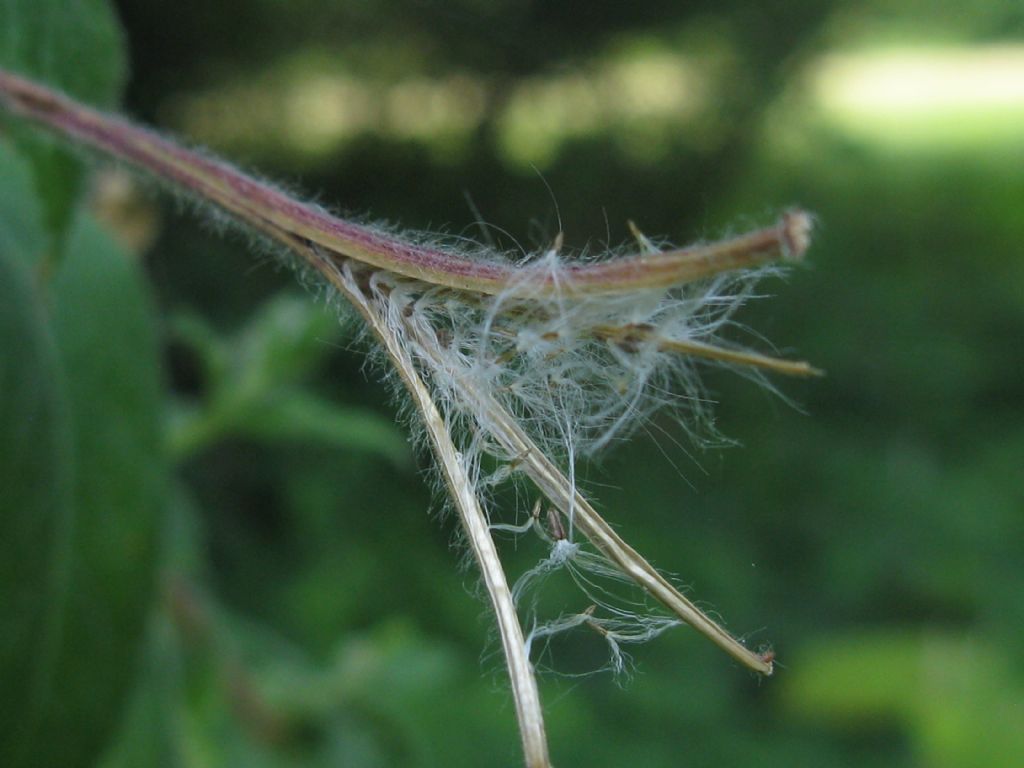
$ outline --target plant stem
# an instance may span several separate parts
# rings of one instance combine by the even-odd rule
[[[658,336],[657,329],[651,326],[639,326],[634,324],[624,326],[596,325],[591,330],[595,337],[621,343],[655,340],[659,349],[666,351],[723,362],[770,370],[776,373],[799,377],[823,376],[824,372],[803,361],[787,360],[753,352],[724,348],[699,341],[665,338]]]
[[[561,295],[608,295],[675,286],[725,271],[754,266],[781,258],[800,259],[806,249],[812,218],[800,210],[788,211],[776,225],[715,243],[656,253],[647,252],[602,262],[569,264],[558,278],[542,272],[525,279],[517,267],[508,261],[468,257],[444,248],[421,245],[382,231],[332,216],[319,207],[296,200],[270,185],[240,172],[228,164],[190,150],[116,116],[91,109],[37,83],[0,69],[0,98],[11,110],[37,121],[78,144],[97,149],[144,170],[202,200],[214,203],[252,224],[262,222],[322,247],[324,251],[428,283],[486,294],[508,293],[533,296],[557,293]]]
[[[481,571],[494,610],[508,668],[526,763],[529,768],[544,768],[550,765],[540,700],[532,665],[527,657],[525,643],[508,584],[484,513],[444,420],[415,367],[403,342],[398,339],[351,279],[344,279],[333,282],[362,314],[379,340],[383,343],[390,358],[399,372],[424,422],[435,454],[458,512],[462,526]]]

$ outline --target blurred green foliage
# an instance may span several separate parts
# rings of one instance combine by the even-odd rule
[[[9,0],[0,7],[0,29],[5,30],[0,47],[0,59],[6,67],[49,83],[87,102],[106,107],[116,107],[123,83],[125,67],[124,50],[120,27],[107,0],[79,0],[69,3],[59,0]],[[15,125],[11,130],[19,148],[30,160],[39,197],[50,232],[58,240],[65,235],[71,223],[74,206],[81,192],[82,168],[70,151],[27,127]]]
[[[1015,766],[1024,752],[1024,600],[1024,258],[1024,144],[1019,90],[984,103],[971,99],[1021,75],[1023,13],[1017,2],[668,3],[395,2],[135,1],[118,3],[132,69],[125,105],[130,112],[347,207],[475,237],[478,217],[505,229],[498,242],[544,245],[562,225],[570,245],[622,240],[631,216],[650,234],[715,235],[798,201],[822,223],[809,260],[745,313],[743,322],[828,371],[825,380],[777,383],[796,409],[726,373],[708,373],[722,431],[743,448],[695,449],[665,420],[599,465],[580,467],[582,481],[633,545],[684,580],[753,644],[774,643],[781,668],[759,684],[683,629],[636,650],[638,673],[621,687],[605,676],[541,681],[555,765]],[[520,756],[500,660],[451,521],[426,512],[444,505],[425,486],[387,392],[363,366],[352,324],[309,299],[247,243],[221,240],[144,193],[78,195],[79,167],[64,149],[4,119],[0,164],[0,764],[40,766],[517,766]],[[122,79],[121,35],[105,2],[4,4],[0,64],[43,78],[92,103],[113,104]],[[585,637],[558,644],[554,668],[573,672],[603,663]],[[513,574],[535,562],[538,550],[506,548]],[[495,499],[507,511],[528,501],[509,491]],[[872,81],[870,63],[897,61]]]

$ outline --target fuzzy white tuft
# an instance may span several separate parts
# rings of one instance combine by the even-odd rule
[[[566,571],[601,616],[587,615],[588,626],[599,628],[609,644],[612,668],[621,671],[625,661],[619,645],[651,638],[680,621],[653,612],[647,601],[627,599],[606,585],[629,581],[618,566],[574,540],[575,466],[580,457],[590,457],[646,422],[656,410],[669,408],[692,437],[710,434],[709,406],[698,375],[698,365],[709,360],[679,352],[691,348],[724,347],[719,334],[734,323],[734,312],[753,295],[753,284],[772,269],[765,267],[721,274],[679,286],[594,297],[574,288],[571,267],[554,248],[516,266],[516,280],[497,296],[463,292],[377,271],[365,271],[361,282],[393,334],[411,352],[456,442],[462,463],[478,494],[515,474],[523,457],[510,454],[501,424],[491,420],[495,413],[511,416],[533,444],[561,468],[568,481],[565,531],[545,531],[536,517],[521,526],[491,520],[492,528],[520,534],[535,530],[551,545],[547,556],[519,577],[512,590],[513,599],[535,613],[537,587],[553,572]],[[541,622],[535,615],[532,641],[578,625],[563,618]],[[649,240],[637,236],[644,252],[657,250]],[[497,408],[480,406],[483,401],[497,404]]]
[[[386,298],[397,329],[406,333],[442,401],[450,405],[450,415],[469,422],[486,435],[491,430],[465,391],[485,392],[501,404],[547,454],[567,459],[570,467],[576,457],[591,456],[645,422],[658,408],[674,409],[685,429],[694,437],[707,433],[709,409],[697,372],[698,359],[678,352],[680,345],[714,345],[736,310],[749,298],[753,284],[766,270],[720,276],[668,290],[658,289],[611,296],[585,296],[573,290],[570,272],[556,252],[551,251],[517,270],[518,280],[497,296],[469,295],[377,274],[378,296]]]

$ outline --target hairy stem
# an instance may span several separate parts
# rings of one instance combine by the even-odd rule
[[[420,245],[388,233],[330,215],[319,207],[296,200],[271,185],[247,175],[221,161],[190,150],[116,116],[91,109],[37,83],[0,69],[0,99],[9,109],[34,120],[74,142],[101,151],[133,165],[205,201],[212,202],[254,226],[262,222],[349,259],[424,282],[479,293],[593,295],[630,293],[642,289],[671,287],[725,271],[754,266],[781,258],[800,259],[806,249],[812,218],[800,210],[787,212],[776,225],[719,242],[656,253],[646,252],[609,261],[568,265],[560,281],[542,273],[525,280],[515,265],[509,261],[468,257],[447,249]]]

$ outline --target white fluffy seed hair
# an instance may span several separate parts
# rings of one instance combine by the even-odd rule
[[[595,297],[577,289],[572,282],[578,262],[564,260],[556,247],[532,258],[518,259],[490,252],[473,252],[473,258],[514,265],[515,280],[496,296],[442,287],[348,263],[344,268],[352,284],[373,303],[389,332],[408,352],[428,388],[459,454],[457,458],[492,529],[520,536],[536,532],[546,549],[535,565],[519,575],[510,591],[515,612],[530,629],[520,642],[530,669],[551,672],[554,637],[579,631],[599,635],[608,650],[607,662],[596,670],[627,677],[632,662],[624,646],[643,643],[691,619],[679,612],[678,587],[670,616],[603,548],[575,537],[574,517],[585,504],[576,503],[575,466],[579,456],[591,456],[643,426],[658,409],[669,409],[692,438],[714,437],[709,404],[700,382],[700,364],[728,366],[771,387],[748,356],[721,338],[724,330],[736,326],[735,311],[753,296],[757,281],[781,270],[768,266],[736,270],[670,288],[652,288]],[[533,451],[541,452],[564,472],[565,488],[554,497],[540,486],[515,484],[516,491],[529,495],[540,489],[565,516],[564,530],[557,512],[550,512],[550,532],[539,522],[540,505],[524,525],[496,520],[493,488],[526,466]],[[540,597],[549,578],[571,579],[579,595],[558,607]],[[804,214],[787,234],[795,253],[803,253],[808,220]],[[528,436],[522,441],[509,441],[508,419]],[[648,239],[636,233],[643,254],[659,251]],[[508,445],[527,445],[524,455],[514,455]],[[716,626],[718,635],[729,635],[711,620],[693,626]],[[523,512],[523,497],[518,497],[517,514]],[[716,350],[716,354],[698,357],[701,351]],[[740,354],[717,354],[732,349]]]
[[[668,408],[695,439],[711,433],[709,406],[698,375],[701,359],[678,353],[678,344],[726,346],[719,335],[734,323],[734,312],[752,296],[756,282],[777,269],[763,267],[713,276],[687,285],[606,296],[589,296],[573,290],[568,262],[554,249],[516,264],[517,282],[495,296],[437,287],[382,271],[366,272],[361,281],[391,331],[410,351],[429,387],[461,454],[460,459],[494,529],[516,534],[539,533],[548,550],[536,566],[521,575],[512,590],[514,600],[533,626],[526,643],[527,653],[555,635],[585,626],[601,635],[608,645],[609,661],[605,668],[622,674],[629,659],[620,646],[646,641],[681,623],[636,594],[631,597],[615,587],[629,581],[605,556],[574,540],[572,501],[567,512],[567,537],[551,537],[535,519],[519,526],[494,520],[489,490],[515,473],[521,457],[509,455],[483,401],[495,402],[516,420],[540,450],[561,466],[575,492],[575,465],[579,457],[591,456],[644,424],[656,410]],[[537,610],[542,583],[557,572],[568,575],[592,609],[543,619]],[[643,250],[655,250],[644,237]]]
[[[471,392],[483,392],[500,403],[549,456],[559,457],[571,466],[577,457],[591,456],[644,423],[657,409],[670,408],[692,438],[711,434],[709,404],[702,388],[695,359],[672,349],[672,343],[725,344],[718,336],[731,323],[735,310],[751,297],[753,286],[771,267],[720,275],[673,289],[652,289],[611,296],[585,296],[573,291],[569,269],[553,249],[519,268],[517,282],[498,295],[467,294],[376,272],[370,282],[377,300],[385,307],[395,333],[406,338],[449,419],[465,428],[466,452],[482,451],[510,461],[488,437],[489,427]]]

